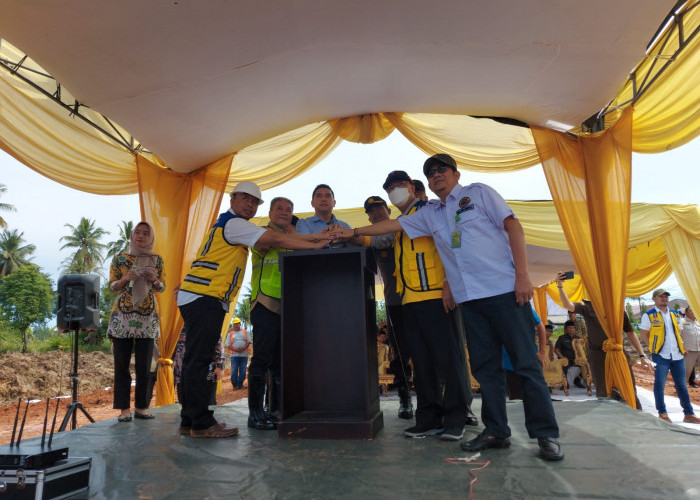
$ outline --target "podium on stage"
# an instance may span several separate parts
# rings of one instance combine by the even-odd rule
[[[352,247],[331,249],[287,252],[279,254],[282,273],[282,417],[278,428],[279,436],[285,438],[359,439],[372,439],[383,426],[383,418],[379,405],[374,288],[376,264],[373,253],[364,248]]]

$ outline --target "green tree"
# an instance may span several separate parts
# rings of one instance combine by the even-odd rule
[[[387,320],[387,317],[386,304],[384,300],[377,300],[376,303],[376,321],[378,325],[381,321]]]
[[[122,221],[121,226],[119,226],[119,238],[116,240],[108,243],[107,248],[107,256],[113,256],[121,252],[128,250],[130,243],[131,234],[135,224],[131,221]]]
[[[245,293],[240,296],[235,309],[235,315],[240,319],[243,324],[243,328],[247,328],[250,323],[251,294],[252,292],[251,287],[246,287]]]
[[[626,303],[625,308],[629,318],[630,318],[630,321],[633,321],[635,318],[632,307],[631,303],[627,302],[629,303]]]
[[[12,211],[16,211],[16,209],[13,205],[4,203],[0,203],[0,211],[6,211],[4,212]],[[7,190],[7,188],[4,184],[0,184],[0,195],[4,194]],[[5,228],[7,225],[6,221],[0,216],[0,228]]]
[[[100,337],[102,337],[106,334],[108,327],[112,308],[118,296],[118,293],[112,290],[109,285],[109,281],[106,280],[101,287],[100,300],[100,330],[99,328]]]
[[[11,231],[4,229],[0,235],[0,280],[11,273],[19,267],[30,263],[31,258],[30,255],[35,251],[36,247],[30,244],[24,244],[23,233],[19,233],[16,229]]]
[[[104,260],[102,252],[106,249],[107,245],[100,242],[101,238],[109,233],[102,228],[94,226],[96,222],[83,217],[77,226],[69,224],[64,225],[72,230],[70,234],[59,239],[66,242],[60,249],[70,248],[75,249],[75,253],[64,261],[65,266],[64,270],[66,274],[84,274],[93,272],[102,274],[102,267]]]
[[[27,351],[27,337],[30,332],[29,327],[33,324],[42,323],[51,317],[54,309],[55,295],[52,282],[48,275],[42,272],[38,266],[31,264],[20,267],[4,279],[0,285],[0,314],[22,336],[22,353]]]

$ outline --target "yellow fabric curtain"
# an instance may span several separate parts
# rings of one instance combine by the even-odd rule
[[[206,232],[216,219],[228,177],[233,156],[231,155],[190,174],[177,173],[158,166],[143,157],[137,156],[140,201],[142,217],[153,226],[156,235],[154,249],[164,260],[166,276],[166,290],[158,296],[161,324],[161,336],[158,342],[161,355],[159,361],[156,391],[156,406],[174,403],[173,373],[170,361],[182,326],[182,319],[179,315],[173,292],[188,269]]]
[[[694,311],[700,307],[700,239],[693,238],[686,232],[679,228],[677,228],[663,236],[664,247],[667,251],[669,260],[673,268],[683,270],[677,276],[680,284],[686,295],[688,302]]]
[[[547,323],[548,314],[548,310],[546,296],[546,291],[545,287],[534,287],[533,300],[535,309],[542,322],[545,324]]]
[[[631,144],[632,116],[629,108],[612,128],[600,133],[577,137],[533,126],[533,133],[550,190],[570,250],[579,270],[599,319],[608,337],[603,347],[606,352],[606,380],[609,396],[613,387],[617,387],[628,404],[634,405],[635,397],[629,370],[622,349],[622,332],[629,233],[631,185]]]

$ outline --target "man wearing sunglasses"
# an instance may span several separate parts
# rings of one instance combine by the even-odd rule
[[[486,428],[479,436],[461,445],[464,450],[470,452],[509,447],[511,432],[507,421],[505,375],[501,361],[503,346],[508,353],[516,374],[523,380],[525,423],[530,438],[537,438],[541,457],[546,460],[560,460],[564,457],[558,441],[559,432],[550,397],[532,340],[534,324],[529,301],[532,296],[532,286],[528,273],[525,241],[522,226],[501,196],[490,187],[479,183],[463,186],[459,184],[460,174],[452,157],[446,154],[437,154],[425,161],[423,171],[428,180],[428,186],[439,199],[430,201],[422,210],[396,219],[352,230],[337,229],[338,236],[378,235],[403,230],[409,238],[432,236],[442,260],[454,300],[461,304],[472,372],[480,384],[482,393],[482,420]]]

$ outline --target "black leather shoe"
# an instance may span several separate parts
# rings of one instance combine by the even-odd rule
[[[483,433],[471,440],[461,443],[460,448],[464,451],[472,452],[481,451],[492,448],[504,449],[510,447],[511,441],[509,437],[501,438],[488,436]]]
[[[560,445],[557,439],[549,437],[543,438],[538,438],[538,443],[540,450],[540,455],[544,460],[551,461],[558,461],[563,459],[564,455],[561,451]]]
[[[478,426],[479,424],[478,418],[470,411],[468,411],[467,414],[466,418],[465,423],[467,426]]]
[[[251,415],[248,419],[247,426],[254,429],[259,430],[273,430],[277,429],[277,423],[272,421],[264,415],[259,416],[259,418],[255,418]]]

